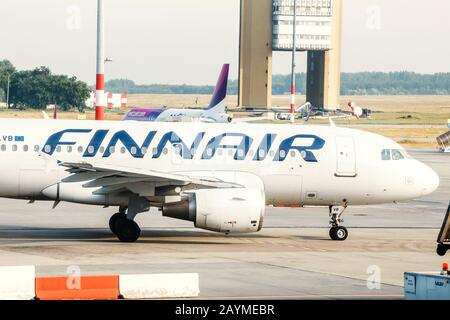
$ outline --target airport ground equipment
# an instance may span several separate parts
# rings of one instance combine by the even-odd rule
[[[440,232],[437,240],[438,244],[437,249],[437,254],[440,256],[444,256],[446,253],[450,248],[450,203],[446,214],[446,215],[442,224]]]
[[[450,154],[450,131],[436,138],[437,141],[439,146],[439,150],[443,152],[449,152]]]
[[[405,300],[450,300],[450,275],[448,271],[448,264],[444,263],[443,267],[441,272],[405,272],[404,277],[404,284]]]

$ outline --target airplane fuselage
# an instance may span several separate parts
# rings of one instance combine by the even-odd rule
[[[236,180],[239,173],[251,174],[261,180],[264,188],[266,205],[299,206],[304,205],[327,206],[344,204],[357,205],[375,204],[412,199],[431,193],[438,187],[439,179],[435,172],[420,162],[409,157],[402,147],[390,139],[374,134],[351,129],[322,126],[247,124],[169,123],[160,122],[108,121],[80,121],[8,120],[0,120],[0,169],[2,178],[0,182],[0,197],[27,199],[50,200],[43,190],[57,184],[70,174],[57,164],[63,162],[91,162],[103,164],[198,176],[213,177],[226,181]],[[104,205],[122,205],[122,199],[85,201],[75,197],[66,201]]]

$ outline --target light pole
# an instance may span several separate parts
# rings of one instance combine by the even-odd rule
[[[10,87],[10,80],[11,74],[8,74],[7,77],[7,86],[6,99],[6,103],[8,110],[9,108],[9,103]]]
[[[291,90],[291,103],[290,108],[291,118],[291,122],[294,123],[295,121],[295,106],[296,100],[295,75],[296,61],[295,63],[296,51],[296,14],[297,0],[294,0],[293,21],[293,42],[292,59]]]

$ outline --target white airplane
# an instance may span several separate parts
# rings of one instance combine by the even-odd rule
[[[224,64],[220,74],[211,100],[209,106],[205,109],[196,109],[156,108],[134,108],[125,114],[123,120],[159,122],[193,122],[197,121],[201,122],[224,123],[230,123],[233,119],[226,113],[225,106],[225,101],[227,93],[227,89],[229,69],[229,64]]]
[[[295,207],[308,206],[323,206],[329,208],[331,220],[330,238],[345,241],[349,232],[341,225],[343,211],[349,206],[387,203],[417,198],[432,193],[439,185],[439,176],[426,165],[411,158],[403,148],[395,142],[379,135],[347,128],[315,126],[252,124],[177,123],[120,121],[24,120],[0,119],[0,158],[1,164],[0,197],[31,200],[52,200],[55,206],[61,201],[102,206],[117,206],[120,210],[110,218],[110,229],[123,242],[134,242],[139,238],[141,230],[134,220],[137,214],[148,211],[152,206],[161,209],[163,216],[190,221],[198,228],[225,233],[248,233],[262,230],[266,205]]]

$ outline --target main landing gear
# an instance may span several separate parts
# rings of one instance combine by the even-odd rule
[[[128,208],[124,207],[120,207],[119,212],[112,215],[109,222],[109,226],[112,233],[116,235],[120,241],[128,243],[135,242],[140,238],[141,230],[139,226],[134,220],[137,214],[146,211],[148,211],[150,207],[148,201],[144,198],[133,197],[130,201]]]
[[[341,218],[347,206],[331,206],[329,207],[330,217],[330,221],[331,227],[329,233],[329,235],[332,240],[339,241],[343,241],[347,239],[348,235],[348,230],[344,227],[339,224],[345,221]]]
[[[109,224],[110,229],[112,233],[116,235],[121,242],[136,242],[140,236],[141,230],[136,222],[127,218],[127,214],[123,211],[114,214],[110,219]]]

